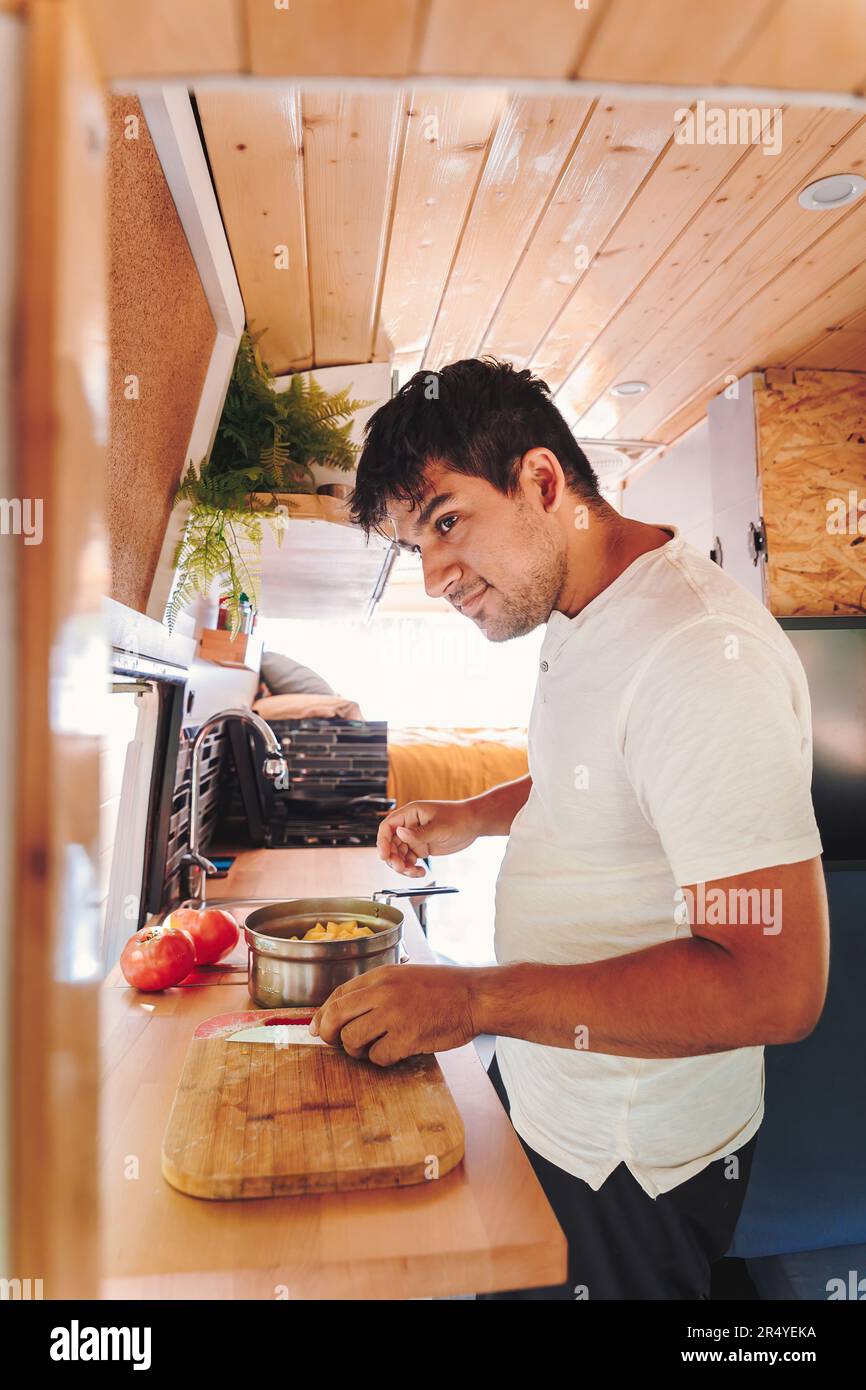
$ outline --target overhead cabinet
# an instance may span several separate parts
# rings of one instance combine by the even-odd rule
[[[709,403],[711,467],[716,559],[779,616],[863,614],[866,610],[866,373],[835,371],[769,369],[743,378]]]

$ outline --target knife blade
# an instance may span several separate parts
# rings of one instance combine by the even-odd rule
[[[255,1025],[244,1028],[229,1035],[226,1041],[233,1042],[244,1042],[264,1044],[280,1048],[297,1045],[311,1045],[328,1046],[321,1037],[310,1035],[308,1023],[280,1023]]]

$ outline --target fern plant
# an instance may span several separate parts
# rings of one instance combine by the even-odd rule
[[[240,595],[245,594],[257,608],[260,584],[259,562],[264,522],[268,522],[280,544],[289,514],[275,494],[315,491],[313,464],[331,464],[347,472],[354,466],[359,448],[350,438],[354,413],[372,402],[352,400],[349,388],[329,393],[312,377],[293,376],[286,391],[275,391],[272,376],[256,347],[265,329],[254,334],[244,330],[213,447],[208,461],[190,465],[175,495],[174,505],[189,505],[189,517],[174,556],[175,582],[165,618],[172,629],[181,610],[198,594],[207,594],[217,581],[227,601],[232,637],[241,625]]]

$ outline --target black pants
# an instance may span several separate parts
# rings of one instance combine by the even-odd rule
[[[692,1300],[709,1298],[711,1264],[726,1255],[743,1204],[757,1135],[735,1151],[739,1164],[738,1177],[725,1177],[725,1157],[712,1162],[692,1178],[654,1199],[648,1196],[622,1162],[597,1190],[542,1157],[520,1141],[568,1241],[568,1278],[564,1285],[480,1295],[479,1299],[572,1300]],[[511,1110],[495,1056],[488,1074],[504,1107]]]

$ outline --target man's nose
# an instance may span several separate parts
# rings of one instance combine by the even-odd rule
[[[448,591],[456,588],[461,575],[461,569],[452,556],[444,560],[437,559],[434,551],[428,549],[426,554],[422,553],[422,565],[425,589],[428,596],[434,598],[447,595]]]

